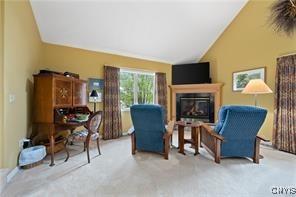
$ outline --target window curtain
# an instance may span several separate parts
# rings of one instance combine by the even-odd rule
[[[160,105],[165,109],[165,121],[167,121],[167,89],[166,74],[164,73],[155,73],[155,92],[156,90],[155,99],[156,97],[155,102]]]
[[[104,106],[103,108],[104,112],[104,116],[103,121],[104,119],[103,139],[107,140],[108,139],[114,139],[119,137],[122,136],[122,122],[121,118],[120,97],[120,84],[119,86],[120,78],[120,69],[118,68],[108,66],[104,66]]]
[[[296,154],[296,55],[282,57],[277,59],[277,62],[275,98],[274,125],[273,140],[274,147],[280,150]]]

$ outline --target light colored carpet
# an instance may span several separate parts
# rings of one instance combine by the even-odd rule
[[[4,169],[0,169],[0,195],[3,189],[4,190],[7,180],[7,175],[9,174],[10,170],[11,169],[2,168]]]
[[[201,154],[195,157],[187,146],[187,156],[179,154],[176,149],[171,149],[169,161],[165,160],[159,154],[140,152],[133,156],[131,154],[130,137],[123,137],[117,140],[102,141],[101,149],[103,155],[96,157],[97,151],[94,145],[91,154],[93,158],[90,164],[87,164],[86,153],[76,154],[79,152],[72,150],[72,155],[67,163],[63,162],[65,154],[61,152],[57,155],[55,167],[49,167],[49,158],[41,165],[32,169],[27,170],[23,170],[8,184],[1,196],[97,196],[200,196],[272,196],[271,190],[273,186],[292,186],[296,187],[296,156],[294,155],[274,150],[265,146],[261,146],[261,152],[264,157],[258,165],[249,160],[245,159],[234,158],[222,159],[220,165],[213,162],[213,159],[205,150],[201,149]],[[71,149],[78,148],[75,144]]]

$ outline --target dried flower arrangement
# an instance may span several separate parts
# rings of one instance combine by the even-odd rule
[[[284,32],[291,37],[296,30],[296,0],[278,0],[272,5],[271,10],[271,23],[274,27],[274,29],[278,32]]]

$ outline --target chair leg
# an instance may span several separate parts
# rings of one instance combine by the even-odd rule
[[[169,155],[168,157],[170,145],[170,136],[166,136],[164,140],[165,140],[164,147],[165,145],[164,150],[164,159],[168,160],[169,158],[168,159]]]
[[[215,139],[215,154],[214,152],[215,156],[215,162],[219,164],[220,163],[221,153],[221,141],[219,139]]]
[[[67,162],[69,158],[69,152],[67,148],[68,140],[67,138],[64,144],[64,148],[66,152],[67,156],[65,160],[65,162]]]
[[[260,143],[260,139],[256,137],[255,143],[254,146],[254,150],[253,163],[259,164],[259,153]]]
[[[170,138],[170,146],[172,149],[173,146],[173,132]]]
[[[86,149],[86,142],[84,142],[84,148],[83,150],[85,153]]]
[[[97,146],[99,154],[100,156],[101,154],[99,143],[99,136],[96,140],[97,142]]]
[[[90,159],[89,150],[90,136],[91,138],[90,132],[87,136],[86,140],[86,144],[87,154],[88,163],[90,163]]]
[[[131,135],[131,143],[132,155],[135,155],[136,149],[136,140],[135,135],[133,132]]]

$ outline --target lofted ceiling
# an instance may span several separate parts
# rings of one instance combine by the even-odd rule
[[[246,3],[248,0],[135,0],[31,0],[32,9],[41,35],[42,41],[49,43],[73,47],[95,51],[104,52],[162,62],[173,64],[194,62],[198,61],[230,23]]]

